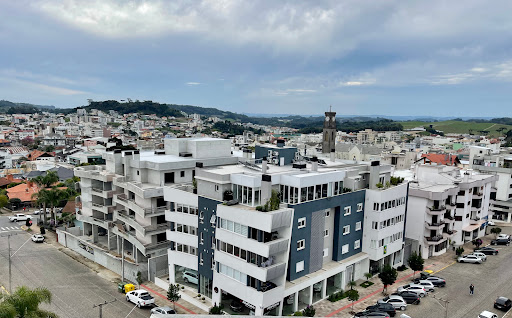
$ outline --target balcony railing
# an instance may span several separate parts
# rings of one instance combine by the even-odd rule
[[[119,200],[127,202],[128,200],[127,196],[125,195],[127,194],[122,193],[124,194],[118,194],[117,197]]]
[[[164,213],[167,208],[166,206],[162,206],[160,207],[148,208],[144,208],[145,215],[150,214]]]
[[[440,211],[446,209],[446,207],[444,206],[436,206],[438,207],[433,206],[428,208],[432,211]]]
[[[161,224],[153,225],[149,226],[145,226],[143,227],[145,232],[145,234],[157,231],[164,231],[168,229],[170,229],[169,224],[165,223],[163,223]]]
[[[443,239],[443,236],[442,235],[438,235],[438,236],[429,237],[425,237],[426,240],[432,242],[437,242]]]

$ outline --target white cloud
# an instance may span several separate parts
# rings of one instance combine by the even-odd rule
[[[17,85],[19,87],[23,87],[24,91],[29,95],[34,92],[40,92],[55,95],[70,96],[75,95],[88,94],[88,92],[50,85],[24,80],[13,78],[0,77],[0,81],[4,82],[4,83]]]
[[[203,83],[197,82],[187,82],[186,85],[191,86],[195,86],[200,85]]]

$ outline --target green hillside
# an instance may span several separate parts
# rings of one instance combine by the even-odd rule
[[[441,131],[445,133],[459,133],[461,134],[466,133],[470,133],[470,129],[473,134],[480,134],[480,131],[489,131],[488,136],[496,137],[503,136],[508,130],[512,129],[512,125],[508,125],[502,124],[485,122],[461,121],[448,120],[448,121],[429,122],[413,121],[409,121],[399,122],[403,125],[404,129],[409,129],[417,127],[422,127],[432,125],[434,129]],[[503,132],[497,131],[503,126]]]

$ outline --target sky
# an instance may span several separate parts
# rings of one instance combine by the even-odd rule
[[[87,104],[87,100],[128,99],[213,107],[240,113],[291,114],[321,114],[332,106],[333,111],[345,115],[464,116],[501,117],[510,116],[512,89],[512,1],[474,1],[314,0],[247,1],[231,0],[150,0],[146,1],[110,0],[0,0],[0,99],[61,107],[75,107]]]

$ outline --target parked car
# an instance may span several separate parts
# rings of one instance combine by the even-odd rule
[[[423,286],[424,290],[428,292],[431,292],[435,290],[435,287],[432,282],[431,282],[427,280],[420,280],[416,283],[415,281],[415,284]]]
[[[430,282],[436,287],[445,287],[446,285],[446,280],[437,276],[427,276],[429,277],[421,278],[416,278],[413,283],[417,283],[421,280],[425,280]]]
[[[488,221],[487,224],[489,226],[495,226],[495,222],[493,221]]]
[[[498,297],[495,302],[494,304],[494,308],[499,309],[503,311],[507,311],[511,309],[512,305],[512,301],[509,299],[505,297]]]
[[[488,311],[484,311],[479,314],[478,318],[498,318],[498,315]]]
[[[141,307],[151,305],[155,303],[155,301],[154,297],[149,294],[150,293],[145,290],[141,289],[140,290],[136,290],[128,292],[126,295],[126,300],[135,304],[140,308]]]
[[[155,315],[168,314],[176,314],[176,312],[171,308],[167,306],[163,307],[159,307],[151,309],[151,314],[150,318],[155,318]]]
[[[482,259],[474,255],[464,255],[457,258],[457,262],[462,263],[473,263],[480,264],[484,261]]]
[[[481,258],[484,262],[485,261],[487,260],[487,256],[484,253],[480,252],[474,252],[469,255],[474,255]]]
[[[238,299],[235,299],[230,303],[230,307],[232,311],[237,312],[241,312],[243,311],[245,306],[243,305],[242,301]]]
[[[26,221],[27,219],[30,220],[33,218],[29,215],[21,214],[16,214],[12,216],[9,216],[8,219],[12,222]]]
[[[510,239],[508,238],[499,238],[491,241],[491,245],[506,245],[506,246],[510,245]]]
[[[43,235],[39,234],[35,234],[33,235],[32,235],[31,239],[32,241],[37,243],[40,242],[44,242],[44,238],[45,239]]]
[[[509,234],[502,233],[504,234],[499,234],[497,237],[497,239],[509,239],[509,240],[511,239]]]
[[[393,305],[385,303],[378,303],[375,305],[369,306],[365,309],[367,310],[377,312],[384,312],[388,314],[389,314],[390,317],[394,317],[396,314],[396,310]]]
[[[405,300],[400,296],[396,295],[390,295],[386,297],[377,301],[378,305],[379,304],[385,303],[390,304],[396,309],[402,310],[402,311],[406,310],[407,306],[407,304]]]
[[[424,287],[420,285],[416,284],[407,284],[397,289],[398,292],[407,291],[416,293],[419,297],[424,297],[427,295],[427,291],[425,291]]]
[[[196,272],[185,270],[183,273],[183,278],[186,283],[191,283],[197,285],[198,283],[198,273]]]
[[[366,310],[364,310],[364,311],[356,313],[354,316],[355,317],[360,317],[364,318],[364,317],[383,318],[390,318],[390,315],[384,312],[377,312]]]
[[[483,247],[476,249],[475,248],[475,252],[479,252],[488,255],[496,255],[500,252],[496,249],[488,246],[484,247]]]
[[[396,295],[400,296],[405,300],[407,304],[416,304],[416,305],[420,304],[420,298],[418,294],[413,292],[405,291],[401,291],[403,292],[396,292],[391,295]]]

